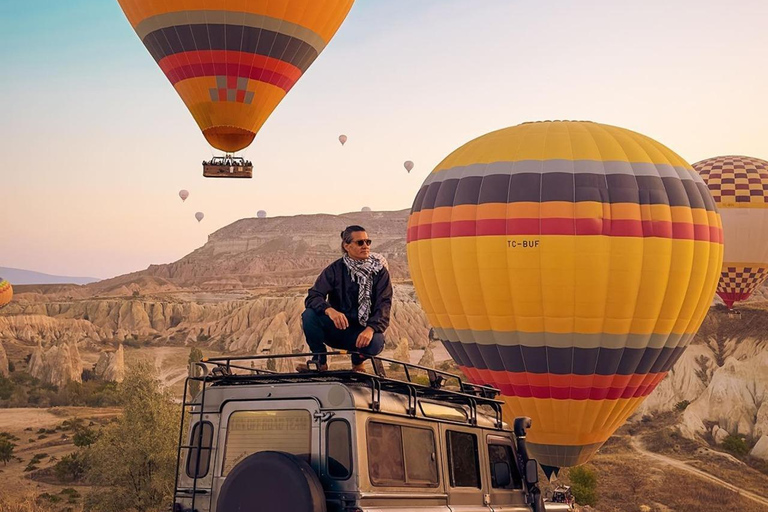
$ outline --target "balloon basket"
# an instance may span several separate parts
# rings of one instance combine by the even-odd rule
[[[229,155],[222,157],[214,157],[209,161],[203,161],[203,176],[207,178],[252,178],[253,170],[253,166],[251,162],[246,160],[241,157],[236,157]]]

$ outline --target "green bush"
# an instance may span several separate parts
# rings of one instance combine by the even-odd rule
[[[79,452],[75,452],[61,458],[54,466],[54,472],[59,481],[65,482],[78,481],[82,479],[87,470],[87,463],[85,454]]]
[[[675,404],[675,409],[680,412],[684,411],[690,404],[691,402],[687,400],[683,400]]]
[[[597,485],[597,479],[593,470],[586,466],[578,466],[570,469],[569,473],[569,477],[571,481],[573,494],[577,502],[581,505],[595,506],[598,500]]]
[[[9,440],[4,438],[0,438],[0,461],[7,465],[8,462],[12,460],[14,456],[13,452],[16,445]]]
[[[725,438],[722,444],[723,449],[737,456],[742,457],[747,455],[750,450],[749,446],[743,437],[736,435],[732,434]]]

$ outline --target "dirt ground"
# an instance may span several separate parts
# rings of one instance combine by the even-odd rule
[[[32,458],[37,454],[47,454],[37,465],[40,469],[51,467],[59,460],[76,449],[72,441],[72,432],[55,429],[66,420],[76,418],[84,419],[86,426],[91,422],[100,423],[118,415],[121,409],[115,408],[58,407],[47,409],[22,408],[0,409],[0,432],[6,432],[18,438],[15,442],[14,456],[20,458],[21,462],[15,459],[5,465],[0,465],[0,489],[4,497],[8,498],[26,496],[31,494],[38,495],[43,493],[58,494],[66,487],[85,489],[75,484],[53,485],[33,480],[25,469]],[[52,429],[55,433],[37,433],[41,429]]]

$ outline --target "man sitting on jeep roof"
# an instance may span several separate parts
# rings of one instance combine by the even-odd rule
[[[341,234],[342,241],[341,246],[344,256],[324,269],[309,292],[305,302],[306,309],[302,315],[302,325],[309,348],[315,355],[312,360],[320,371],[328,370],[325,356],[319,354],[327,351],[326,344],[336,349],[353,350],[370,355],[378,355],[384,348],[384,333],[389,324],[392,298],[392,287],[386,260],[383,256],[370,251],[371,241],[363,227],[355,225],[346,228]],[[353,353],[352,358],[353,371],[363,371],[365,358]],[[296,367],[299,372],[311,370],[309,364],[301,364]]]

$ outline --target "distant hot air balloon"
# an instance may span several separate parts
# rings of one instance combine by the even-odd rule
[[[183,202],[189,197],[189,192],[186,190],[180,190],[179,192],[179,196]]]
[[[338,138],[342,146],[347,142],[348,138],[346,135],[340,135],[339,138]]]
[[[264,210],[259,210],[257,213],[257,218],[258,218],[262,219],[267,218],[267,212]]]
[[[254,0],[235,2],[224,0],[198,0],[187,2],[176,0],[118,0],[127,18],[139,37],[187,106],[211,146],[227,153],[239,151],[250,145],[259,130],[276,107],[329,43],[352,7],[354,0]]]
[[[768,161],[742,156],[722,156],[701,161],[692,166],[697,170],[709,187],[722,217],[725,246],[724,260],[717,292],[729,308],[733,307],[734,302],[745,300],[768,278]]]
[[[361,210],[361,212],[370,212],[372,211],[370,207],[366,206],[364,206]]]
[[[414,163],[412,161],[408,160],[409,161],[404,162],[404,166],[409,174],[414,167]]]
[[[530,416],[534,422],[528,437],[531,454],[549,468],[578,465],[588,460],[660,382],[694,337],[708,310],[716,289],[723,252],[721,221],[704,181],[680,156],[648,137],[620,128],[588,122],[544,122],[519,125],[482,136],[452,153],[429,175],[416,196],[408,222],[407,255],[417,295],[438,337],[470,380],[499,387],[510,417]]]
[[[203,219],[205,215],[201,212],[197,212],[195,215],[195,219],[196,218],[198,222],[201,222]]]
[[[13,289],[10,283],[4,279],[0,278],[0,309],[4,307],[10,303],[12,299],[13,295]]]

